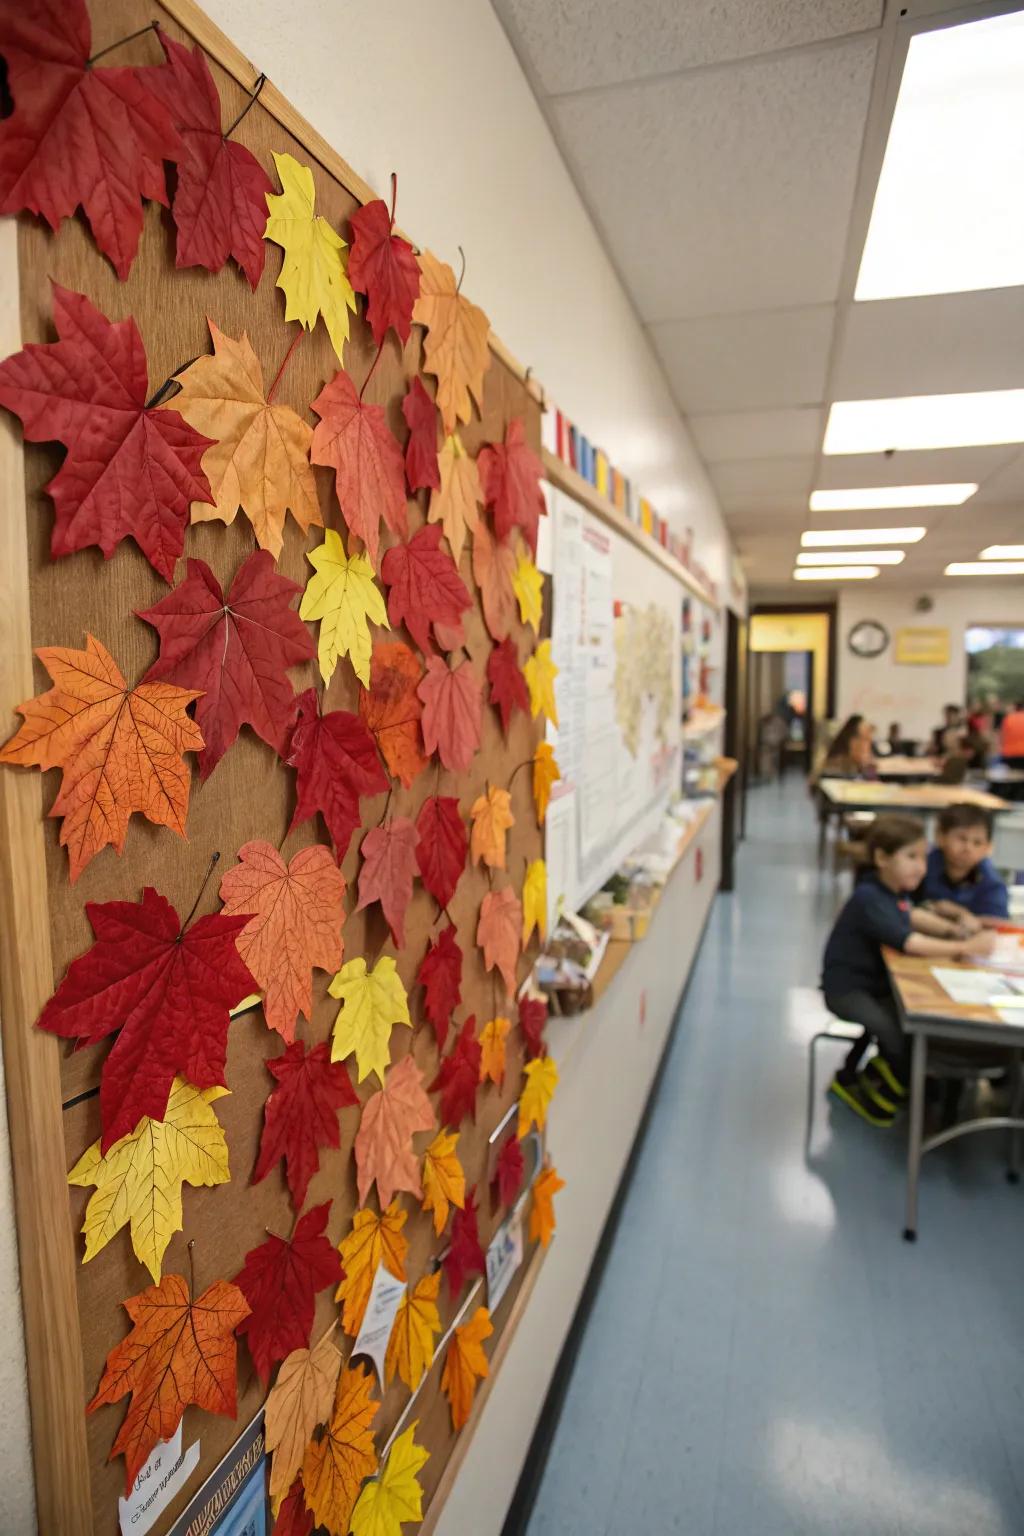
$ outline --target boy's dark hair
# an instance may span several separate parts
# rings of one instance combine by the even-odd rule
[[[869,830],[866,841],[866,851],[869,864],[874,867],[876,853],[893,854],[925,837],[925,826],[915,817],[895,813],[878,816]]]
[[[942,810],[937,819],[937,829],[940,834],[945,834],[956,830],[980,827],[984,829],[987,839],[991,841],[993,833],[993,819],[991,813],[976,804],[961,802],[949,806]]]

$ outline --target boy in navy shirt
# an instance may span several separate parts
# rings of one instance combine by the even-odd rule
[[[933,912],[957,922],[967,934],[975,933],[982,927],[994,927],[1008,918],[1008,891],[992,863],[992,819],[987,811],[973,804],[961,803],[946,808],[938,817],[936,847],[929,852],[924,880],[915,895],[915,901],[926,903]]]

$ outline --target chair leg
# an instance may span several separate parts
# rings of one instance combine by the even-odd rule
[[[1010,1102],[1010,1116],[1019,1120],[1024,1110],[1024,1071],[1022,1071],[1022,1058],[1020,1050],[1014,1050],[1009,1075],[1011,1093]],[[1009,1156],[1007,1172],[1007,1180],[1012,1184],[1020,1183],[1021,1159],[1021,1131],[1014,1127],[1009,1134]]]

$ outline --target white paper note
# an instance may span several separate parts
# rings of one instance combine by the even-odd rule
[[[360,1331],[352,1352],[353,1357],[366,1354],[373,1362],[382,1386],[384,1382],[384,1361],[387,1347],[396,1314],[406,1290],[406,1285],[391,1275],[382,1263],[377,1268]]]
[[[121,1536],[144,1536],[195,1470],[200,1458],[200,1444],[199,1440],[182,1453],[182,1427],[180,1423],[173,1438],[156,1446],[139,1472],[127,1498],[118,1498]]]
[[[932,974],[954,1002],[961,1004],[987,1005],[1002,997],[1011,997],[1019,991],[1011,979],[985,970],[977,969],[962,970],[942,967],[931,967]]]
[[[486,1256],[488,1307],[492,1314],[496,1310],[523,1260],[524,1251],[522,1214],[513,1214],[500,1227],[489,1245]]]

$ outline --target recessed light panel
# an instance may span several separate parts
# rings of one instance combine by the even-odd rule
[[[954,562],[945,567],[944,574],[948,576],[976,576],[1017,575],[1024,574],[1024,560],[1018,561],[981,560],[972,562]]]
[[[949,483],[947,484],[870,487],[858,489],[838,489],[816,490],[810,495],[809,510],[814,512],[949,506],[961,505],[978,490],[977,483]]]
[[[823,446],[826,455],[886,452],[890,450],[908,451],[1024,442],[1024,389],[899,397],[891,399],[834,402],[831,407]]]
[[[905,552],[901,550],[876,550],[838,551],[829,549],[818,551],[801,551],[796,555],[796,566],[849,565],[868,564],[896,566],[905,560]]]
[[[798,568],[793,571],[793,580],[830,580],[871,579],[881,574],[877,565],[864,565],[852,566],[835,565],[827,567],[807,568]]]
[[[820,530],[806,530],[801,535],[801,546],[805,548],[828,548],[832,546],[856,546],[918,543],[925,535],[927,528],[919,526],[905,527]]]
[[[992,545],[987,547],[980,552],[980,559],[985,561],[996,560],[1019,560],[1024,559],[1024,545]]]

